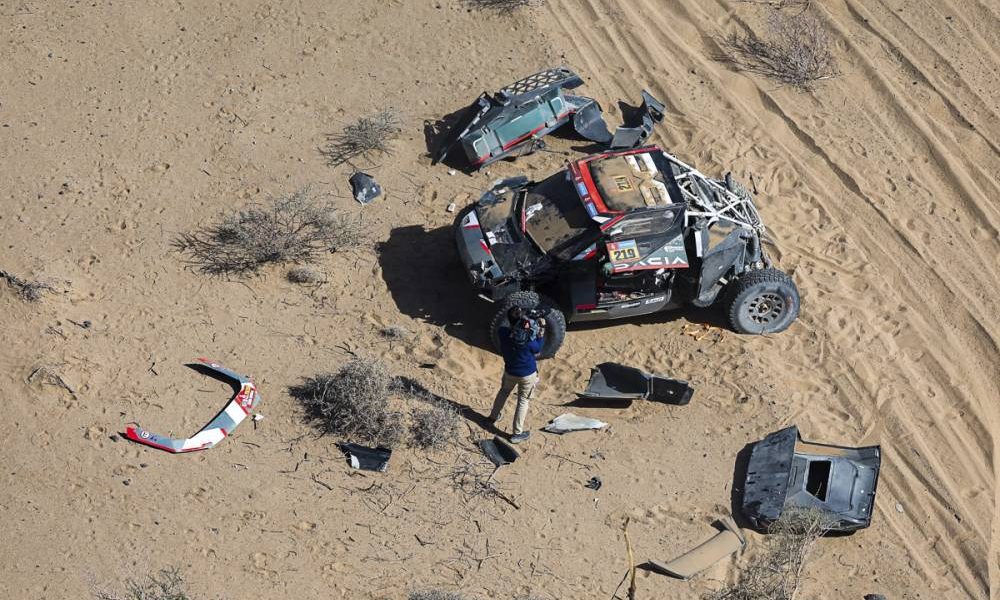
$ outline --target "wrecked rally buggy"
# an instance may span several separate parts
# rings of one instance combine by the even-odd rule
[[[788,275],[775,268],[761,245],[766,232],[749,191],[729,177],[712,180],[656,146],[590,156],[570,163],[568,168],[537,183],[522,177],[501,180],[457,216],[454,228],[459,254],[468,276],[483,298],[500,304],[491,323],[491,336],[496,345],[499,328],[507,324],[507,310],[514,305],[537,310],[546,316],[546,340],[540,357],[552,357],[564,341],[566,322],[611,320],[658,312],[689,305],[697,307],[720,306],[735,332],[763,334],[781,332],[797,318],[800,302],[797,287]]]

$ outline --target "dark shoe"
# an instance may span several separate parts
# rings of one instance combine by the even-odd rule
[[[525,441],[529,439],[531,433],[529,430],[524,432],[518,433],[511,436],[510,441],[513,444],[518,444]]]

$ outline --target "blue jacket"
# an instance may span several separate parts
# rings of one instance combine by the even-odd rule
[[[505,362],[505,372],[513,376],[524,377],[537,372],[536,354],[542,351],[543,339],[535,339],[525,345],[518,345],[513,342],[509,327],[501,327],[498,332],[500,341],[501,353]]]

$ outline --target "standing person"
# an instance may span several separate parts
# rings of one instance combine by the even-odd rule
[[[504,372],[500,389],[496,396],[489,418],[494,423],[499,419],[508,398],[513,390],[517,388],[517,404],[513,422],[513,430],[510,441],[516,444],[529,439],[530,432],[524,430],[524,424],[530,400],[539,380],[535,355],[542,351],[545,326],[545,319],[537,319],[537,328],[532,320],[526,317],[523,308],[514,306],[508,312],[509,327],[500,327],[498,331],[501,351],[504,361]]]

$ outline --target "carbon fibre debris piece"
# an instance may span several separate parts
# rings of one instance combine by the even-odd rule
[[[825,514],[830,520],[825,526],[831,531],[849,532],[869,527],[874,510],[876,490],[881,467],[881,451],[878,445],[855,448],[802,441],[798,428],[794,425],[768,435],[752,447],[744,482],[741,502],[742,512],[757,529],[764,530],[788,509],[812,509]]]
[[[389,460],[391,456],[391,449],[380,447],[373,448],[351,443],[339,443],[338,446],[345,454],[348,459],[350,466],[355,469],[365,470],[379,472],[386,472]]]
[[[493,464],[497,467],[512,463],[518,459],[520,454],[512,445],[498,436],[494,436],[494,438],[481,440],[479,442],[480,447]]]
[[[382,195],[382,188],[370,174],[359,171],[353,174],[349,180],[354,198],[361,204],[366,205]]]
[[[686,381],[672,379],[642,371],[632,367],[610,362],[600,364],[592,368],[591,377],[587,387],[582,393],[578,394],[581,398],[622,400],[643,399],[677,405],[687,405],[695,392]]]

